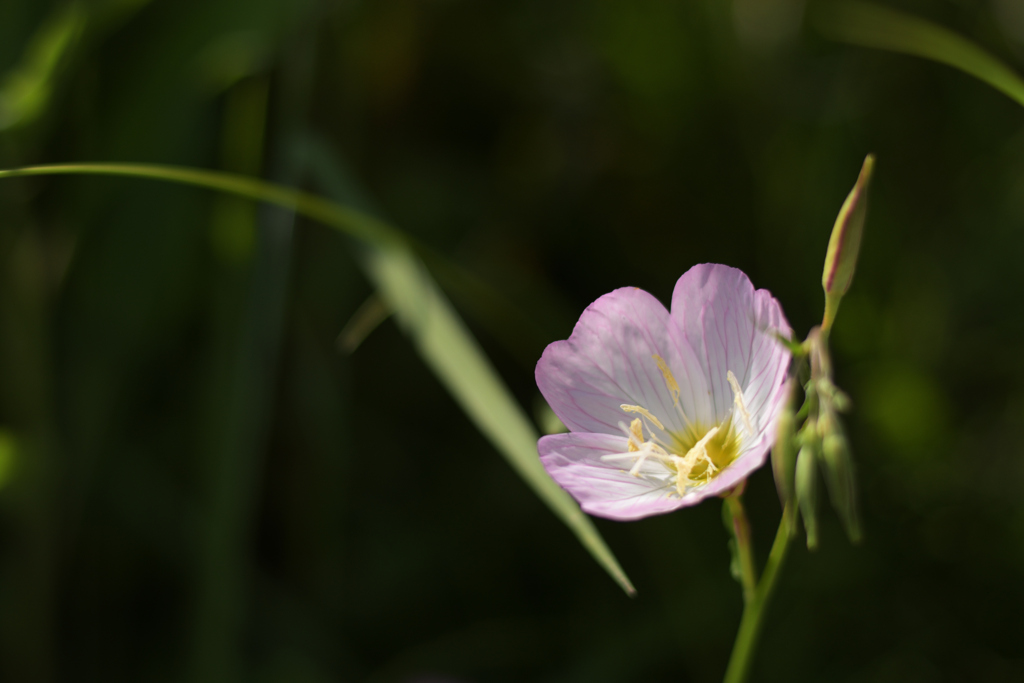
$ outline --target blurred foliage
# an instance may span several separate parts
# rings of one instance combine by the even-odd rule
[[[295,159],[295,146],[310,138],[345,165],[382,213],[409,233],[524,407],[537,406],[531,366],[547,342],[566,337],[585,305],[614,286],[639,285],[666,301],[676,278],[695,262],[737,265],[779,298],[800,335],[821,319],[819,275],[831,224],[866,152],[877,153],[878,167],[857,276],[832,332],[836,380],[854,399],[847,430],[858,463],[865,541],[849,547],[836,519],[824,516],[818,552],[794,548],[770,612],[753,679],[799,681],[1003,681],[1024,678],[1023,350],[1024,118],[1016,102],[963,74],[920,59],[829,43],[807,26],[802,0],[540,2],[241,0],[6,1],[0,4],[0,91],[31,76],[43,98],[0,134],[0,168],[66,160],[172,163],[255,173],[290,186],[313,183]],[[721,677],[742,608],[716,503],[632,524],[597,523],[640,592],[626,599],[468,421],[390,319],[378,325],[350,355],[337,352],[335,339],[372,293],[349,243],[323,227],[186,188],[120,179],[24,178],[0,182],[0,679],[16,681],[715,681]],[[1018,70],[1024,62],[1024,17],[1012,1],[899,0],[888,4],[955,31]],[[767,468],[750,480],[746,500],[762,562],[780,510]],[[75,40],[54,38],[66,16],[82,16]]]

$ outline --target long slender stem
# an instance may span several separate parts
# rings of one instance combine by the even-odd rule
[[[723,683],[742,683],[746,680],[760,633],[763,615],[772,594],[777,576],[785,559],[790,541],[790,526],[792,522],[792,510],[787,506],[783,513],[771,551],[762,576],[758,583],[752,599],[746,602],[738,633]]]
[[[741,493],[726,497],[725,501],[732,521],[732,532],[737,545],[737,553],[740,565],[744,600],[745,605],[750,603],[755,597],[758,581],[756,566],[754,561],[750,526],[741,499]]]

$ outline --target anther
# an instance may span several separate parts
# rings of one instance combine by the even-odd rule
[[[652,423],[658,428],[664,430],[664,427],[660,420],[643,407],[635,405],[623,404],[619,406],[624,412],[631,413],[635,413],[639,414],[650,421]]]
[[[679,386],[666,361],[659,355],[655,354],[652,357],[655,361],[663,377],[667,387],[671,394],[675,405],[679,407],[680,393]]]

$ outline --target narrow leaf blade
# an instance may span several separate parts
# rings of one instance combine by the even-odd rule
[[[813,25],[827,38],[865,47],[893,51],[918,56],[951,66],[973,76],[997,89],[1024,106],[1024,80],[1008,66],[988,52],[950,30],[923,19],[902,12],[859,0],[836,0],[818,5],[812,16]]]
[[[548,476],[537,455],[537,433],[451,305],[415,255],[407,248],[371,249],[366,258],[368,273],[393,310],[400,324],[414,341],[421,356],[448,389],[467,415],[496,447],[531,488],[574,533],[602,567],[630,594],[636,591],[589,518],[584,515],[575,501]]]
[[[555,515],[565,523],[595,559],[629,595],[636,591],[592,522],[544,470],[536,451],[538,434],[429,273],[398,231],[372,216],[324,198],[257,179],[227,173],[170,166],[126,164],[62,164],[0,171],[0,178],[21,176],[64,174],[128,176],[175,182],[224,192],[285,207],[330,226],[362,242],[367,248],[365,266],[394,313],[413,339],[421,355],[470,418]]]

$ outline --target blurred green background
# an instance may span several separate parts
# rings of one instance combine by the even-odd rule
[[[616,286],[637,285],[668,302],[675,279],[693,264],[712,260],[740,267],[778,297],[800,335],[821,319],[820,271],[831,224],[868,151],[878,162],[859,271],[833,332],[838,381],[855,401],[848,425],[859,468],[866,539],[854,548],[829,511],[817,553],[794,547],[768,617],[753,681],[1024,681],[1024,151],[1024,111],[1007,97],[960,73],[919,59],[828,43],[806,24],[802,0],[606,0],[580,1],[354,0],[3,0],[0,4],[0,168],[62,161],[139,161],[231,170],[358,201],[407,232],[524,407],[540,415],[532,367],[547,342],[567,337],[585,305]],[[325,227],[205,191],[134,179],[66,177],[0,181],[0,681],[107,681],[458,683],[529,681],[715,681],[721,679],[741,610],[717,503],[630,524],[597,522],[640,594],[628,599],[470,423],[392,321],[385,321],[352,353],[338,351],[337,336],[372,295],[352,242]],[[1017,0],[906,0],[893,4],[962,33],[1013,65],[1024,65],[1024,11]],[[762,561],[779,516],[778,500],[767,468],[749,481],[747,500]]]

